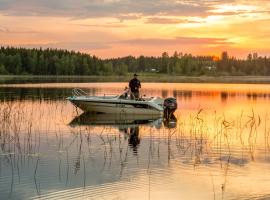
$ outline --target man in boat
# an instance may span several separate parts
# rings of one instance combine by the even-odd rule
[[[134,77],[134,78],[129,81],[129,88],[131,92],[131,99],[133,99],[138,100],[140,96],[139,91],[140,87],[141,89],[141,84],[139,80],[137,78],[138,76],[135,72]]]

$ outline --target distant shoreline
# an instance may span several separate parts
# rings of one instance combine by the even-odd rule
[[[143,82],[148,82],[181,83],[236,83],[257,84],[266,84],[270,83],[270,76],[178,76],[163,74],[143,74],[138,78]],[[132,78],[132,74],[129,74],[125,76],[115,76],[117,75],[109,76],[57,76],[51,75],[47,76],[31,75],[0,75],[0,84],[5,84],[17,82],[28,83],[36,82],[38,83],[59,82],[57,83],[66,82],[108,82],[126,82]]]

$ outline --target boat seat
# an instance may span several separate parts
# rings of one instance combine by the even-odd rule
[[[120,96],[119,95],[119,99],[128,99],[128,95],[129,94],[125,93]]]

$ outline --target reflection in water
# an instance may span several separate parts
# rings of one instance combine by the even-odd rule
[[[137,154],[137,147],[140,143],[139,132],[139,128],[138,126],[136,127],[131,127],[130,129],[129,144],[133,149],[134,154]]]
[[[100,114],[84,113],[80,115],[75,117],[70,123],[71,126],[82,125],[98,125],[105,126],[109,125],[114,126],[119,128],[124,127],[128,127],[142,125],[152,125],[160,123],[161,120],[159,116],[151,115],[141,115],[121,114]]]
[[[140,127],[138,126],[144,125],[151,126],[160,127],[162,122],[162,118],[154,116],[144,115],[110,114],[96,114],[84,113],[79,116],[74,118],[70,123],[71,126],[93,125],[106,126],[111,126],[115,127],[126,136],[128,137],[128,142],[130,147],[132,148],[135,155],[137,154],[137,150],[138,146],[140,143],[140,139],[139,135]],[[174,115],[174,119],[176,119],[175,117]]]
[[[222,102],[226,102],[228,97],[228,93],[226,92],[221,92],[221,98]]]
[[[188,101],[193,101],[198,98],[206,98],[215,97],[219,97],[222,103],[226,102],[229,99],[245,99],[256,101],[258,98],[267,100],[270,99],[270,91],[262,91],[264,90],[249,92],[251,91],[244,91],[238,90],[234,91],[226,90],[191,90],[187,88],[175,87],[171,91],[167,89],[162,89],[162,86],[157,85],[154,91],[153,89],[145,88],[143,92],[150,93],[151,96],[160,96],[164,98],[171,96],[181,100]],[[42,100],[46,99],[51,100],[62,100],[71,95],[71,91],[72,87],[77,87],[76,83],[72,85],[67,85],[69,87],[64,87],[65,85],[64,83],[56,85],[58,86],[54,88],[52,84],[45,85],[47,84],[30,85],[28,87],[21,85],[12,85],[13,87],[6,85],[6,87],[2,87],[0,84],[0,101],[23,100],[31,99],[35,100],[37,99]],[[90,95],[103,95],[104,93],[108,93],[106,88],[100,88],[99,85],[85,84],[83,86],[85,91]],[[108,90],[113,94],[118,94],[122,92],[125,85],[124,84],[117,88],[113,87]],[[106,87],[109,87],[113,84],[111,84]],[[250,87],[248,86],[242,86],[245,87]],[[153,93],[151,92],[156,91]]]
[[[192,98],[183,98],[178,102],[180,107],[170,121],[162,119],[148,118],[144,116],[108,115],[91,115],[83,114],[79,116],[71,104],[60,99],[53,101],[53,96],[62,96],[68,88],[50,89],[57,91],[54,95],[46,89],[41,89],[37,94],[28,88],[25,93],[20,94],[22,100],[5,98],[1,93],[0,119],[0,199],[136,199],[180,199],[228,199],[269,198],[270,129],[269,116],[267,109],[268,101],[258,94],[257,101],[248,100],[245,92],[240,96],[236,93],[228,92],[226,96],[226,104],[222,104],[220,96],[223,90],[209,93],[204,90],[188,93]],[[159,87],[147,91],[154,96],[162,93]],[[168,96],[174,93],[181,96],[181,88],[175,88],[176,92],[168,89]],[[104,88],[98,88],[94,91],[104,91]],[[122,86],[114,90],[121,90]]]
[[[167,90],[163,90],[161,92],[162,94],[162,98],[164,98],[168,97],[168,91]]]
[[[127,138],[128,136],[128,141],[129,145],[133,150],[134,155],[137,155],[137,150],[138,146],[140,143],[139,130],[139,126],[134,126],[136,127],[130,127],[122,128],[124,129],[119,128],[119,131],[124,133],[125,134],[125,138]]]
[[[164,126],[168,128],[176,128],[177,126],[177,119],[173,113],[171,116],[170,114],[170,118],[164,118],[163,121]]]
[[[13,87],[9,88],[9,87],[6,88],[0,87],[0,101],[5,101],[24,100],[30,100],[28,99],[37,100],[64,100],[66,97],[71,95],[71,89],[69,88],[39,88],[37,84],[37,87],[31,88],[27,88]],[[94,96],[98,92],[98,88],[89,88],[91,89],[87,89],[87,93]]]
[[[163,120],[164,126],[168,128],[177,128],[177,118],[172,114],[170,118],[162,118],[154,116],[144,115],[138,115],[116,114],[98,114],[84,113],[75,117],[70,123],[71,126],[83,126],[87,125],[104,126],[110,126],[118,128],[119,131],[124,133],[129,138],[128,141],[133,150],[134,154],[137,154],[137,149],[140,142],[139,132],[142,125],[153,126],[156,128],[161,128]]]

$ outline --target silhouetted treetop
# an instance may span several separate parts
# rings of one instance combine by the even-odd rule
[[[23,75],[27,74],[32,75],[124,75],[129,72],[161,73],[166,74],[198,76],[203,75],[270,75],[270,58],[260,56],[256,53],[248,54],[246,59],[239,59],[232,57],[230,57],[227,51],[222,52],[219,59],[215,56],[194,56],[190,54],[185,54],[175,51],[171,57],[166,51],[160,56],[155,57],[151,56],[138,56],[140,57],[128,56],[119,58],[103,59],[83,53],[58,49],[46,49],[36,48],[32,49],[9,47],[0,47],[0,74],[4,74]]]

